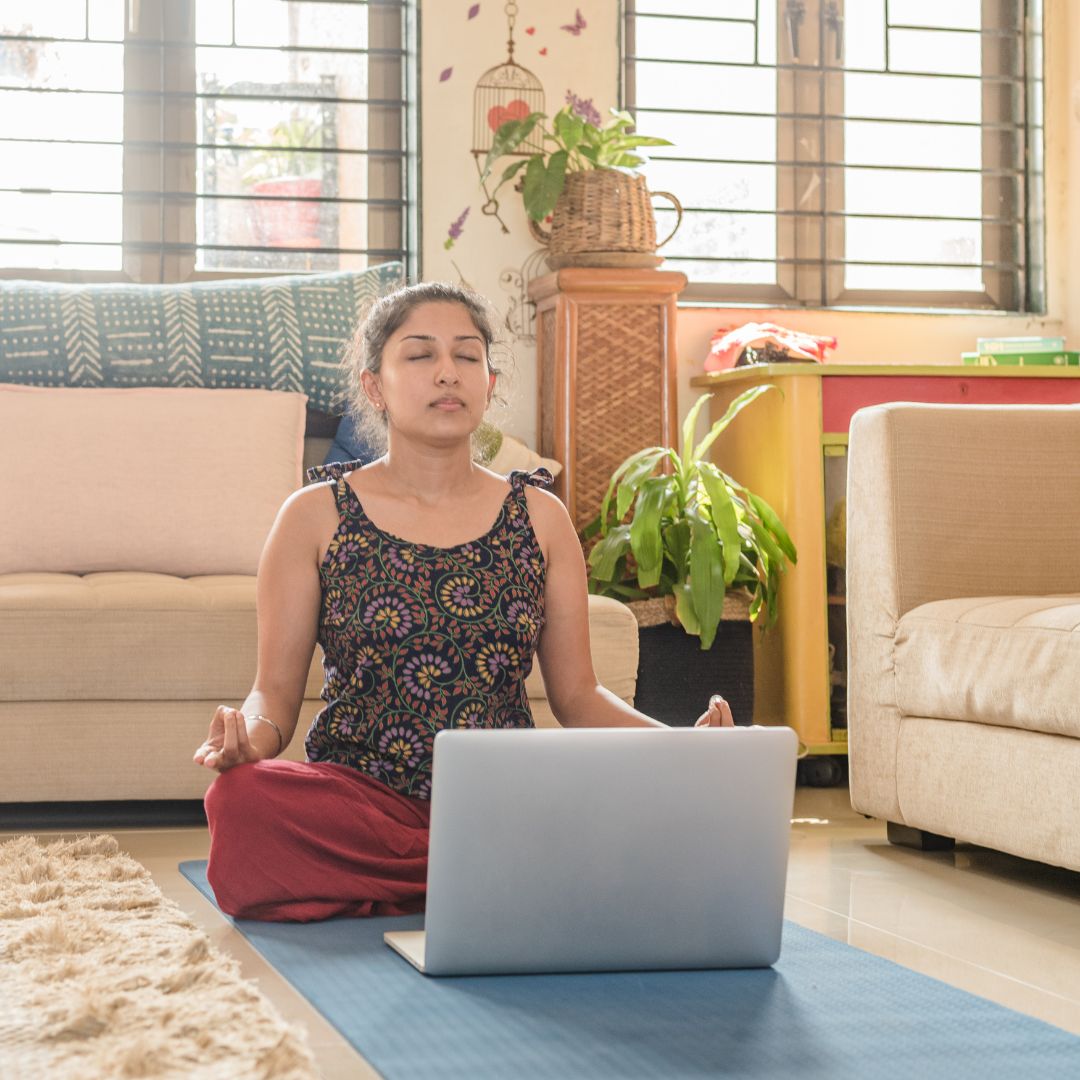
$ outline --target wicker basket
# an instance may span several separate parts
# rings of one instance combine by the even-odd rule
[[[681,223],[683,209],[676,197],[666,192],[649,192],[642,176],[611,169],[596,169],[568,173],[563,191],[555,206],[550,230],[546,232],[530,219],[530,227],[535,238],[548,246],[547,262],[554,269],[569,266],[655,266],[661,261],[654,252],[670,240]],[[657,245],[655,218],[651,202],[654,195],[669,199],[676,209],[677,221],[670,234]]]
[[[665,596],[628,602],[627,606],[634,615],[640,628],[649,628],[659,625],[666,625],[680,626],[675,609],[675,597],[669,594]],[[731,621],[749,621],[751,595],[743,589],[734,589],[725,593],[721,619]]]

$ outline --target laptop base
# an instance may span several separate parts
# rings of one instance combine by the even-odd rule
[[[422,973],[426,973],[424,964],[426,936],[425,931],[419,930],[412,931],[393,931],[384,933],[384,942]]]

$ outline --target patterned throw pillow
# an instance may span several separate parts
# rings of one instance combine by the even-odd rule
[[[0,382],[46,386],[259,388],[307,393],[311,408],[341,412],[339,358],[370,301],[404,283],[404,266],[394,261],[367,270],[176,285],[71,285],[22,280],[0,281]]]

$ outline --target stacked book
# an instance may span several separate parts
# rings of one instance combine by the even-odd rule
[[[1065,350],[1065,337],[1002,337],[1002,338],[977,338],[977,351],[961,353],[964,365],[988,366],[1080,366],[1080,352]]]

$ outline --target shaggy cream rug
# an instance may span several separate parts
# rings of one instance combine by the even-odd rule
[[[0,844],[0,1076],[11,1080],[170,1077],[204,1080],[305,1080],[318,1075],[303,1033],[287,1025],[255,986],[239,976],[237,962],[217,951],[180,908],[163,896],[142,866],[121,852],[114,836],[101,835],[41,845],[29,835]]]

